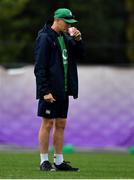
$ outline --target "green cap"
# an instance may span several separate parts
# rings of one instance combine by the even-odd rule
[[[75,20],[75,19],[72,13],[69,9],[63,8],[59,8],[61,9],[57,9],[54,13],[54,18],[58,19],[62,19],[64,22],[68,23],[72,24],[70,23],[75,23],[79,21]]]

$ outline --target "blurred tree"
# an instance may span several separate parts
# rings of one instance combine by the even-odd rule
[[[0,21],[1,25],[0,32],[0,56],[1,54],[0,63],[23,62],[30,63],[34,63],[34,45],[38,30],[42,28],[46,21],[48,19],[52,17],[54,12],[57,8],[64,7],[70,8],[75,15],[79,22],[76,26],[80,29],[83,35],[83,39],[85,42],[87,52],[85,60],[78,61],[81,63],[97,63],[102,64],[120,63],[124,63],[128,62],[126,56],[126,45],[125,47],[126,39],[126,34],[125,30],[126,28],[125,5],[124,0],[112,1],[114,0],[79,0],[75,1],[65,0],[51,0],[47,1],[43,0],[0,0],[0,10],[1,14]]]
[[[21,17],[24,18],[28,20],[28,23],[23,26],[22,31],[21,31],[23,35],[21,36],[25,36],[26,34],[27,40],[25,37],[26,43],[20,54],[19,59],[24,62],[34,63],[34,49],[35,39],[39,30],[43,27],[47,20],[51,19],[53,17],[53,13],[57,8],[62,7],[68,7],[69,5],[69,1],[67,0],[63,0],[65,1],[59,0],[58,2],[54,0],[45,1],[43,0],[29,0],[29,1],[23,12],[21,13]]]
[[[80,28],[83,33],[83,37],[85,41],[87,48],[87,57],[85,60],[86,63],[98,63],[102,64],[102,63],[106,64],[119,63],[126,63],[127,61],[125,54],[125,47],[124,45],[126,41],[125,36],[125,21],[124,17],[125,11],[125,6],[122,0],[115,1],[111,0],[89,0],[91,1],[85,0],[77,0],[76,4],[75,1],[71,1],[70,5],[76,12],[78,19],[80,19]]]
[[[127,50],[127,54],[129,59],[130,59],[130,61],[134,63],[134,0],[126,0],[126,8],[128,12],[128,17],[127,30],[127,34],[128,46],[126,50]]]
[[[63,7],[68,8],[70,7],[70,0],[63,0],[65,1],[61,0],[57,0],[59,1],[53,0],[49,0],[49,4],[51,4],[51,6],[49,5],[48,7],[50,12],[54,12],[56,9],[61,8],[65,8]]]
[[[60,7],[69,7],[69,1],[67,0],[63,1],[61,0],[57,2],[57,1],[52,0],[48,1],[40,0],[1,0],[0,3],[0,13],[1,11],[0,22],[1,26],[0,33],[0,63],[3,64],[17,62],[29,63],[33,63],[34,61],[34,53],[33,55],[34,48],[34,44],[37,33],[39,29],[43,27],[44,23],[50,18],[52,17],[53,13],[53,11]]]
[[[21,37],[20,30],[27,22],[27,20],[25,19],[17,19],[16,16],[22,13],[23,10],[27,4],[28,0],[1,0],[0,3],[0,13],[1,11],[0,20],[1,27],[0,30],[0,63],[3,63],[14,62],[21,52],[22,48],[26,45],[26,43],[27,36],[26,39],[22,38]]]

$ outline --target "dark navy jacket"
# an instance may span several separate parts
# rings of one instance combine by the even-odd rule
[[[58,42],[57,38],[58,34],[53,30],[51,29],[49,24],[46,24],[43,29],[40,30],[36,39],[35,50],[35,64],[34,73],[36,77],[36,98],[38,99],[42,99],[45,94],[51,93],[55,99],[64,99],[65,97],[64,76],[64,72],[62,56],[59,43]],[[68,53],[68,95],[72,96],[75,98],[79,97],[78,96],[78,79],[76,62],[77,58],[81,58],[83,50],[82,42],[80,41],[78,42],[76,41],[66,33],[63,34],[64,37]]]

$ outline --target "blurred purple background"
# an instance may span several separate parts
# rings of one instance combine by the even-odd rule
[[[66,129],[65,132],[65,144],[70,144],[79,148],[125,148],[134,145],[134,72],[134,68],[117,68],[104,66],[78,66],[79,78],[79,99],[74,100],[70,96],[70,105]],[[35,98],[35,78],[33,72],[33,66],[28,66],[21,68],[4,70],[6,69],[0,67],[0,145],[9,145],[30,148],[28,147],[37,148],[38,146],[38,132],[41,120],[37,115],[37,101]]]

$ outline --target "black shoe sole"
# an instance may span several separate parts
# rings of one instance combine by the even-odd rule
[[[76,170],[65,170],[57,169],[56,167],[55,171],[59,171],[68,172],[80,172],[80,169]]]
[[[56,171],[55,167],[54,169],[47,170],[43,169],[39,169],[40,171],[51,172],[55,172]]]

